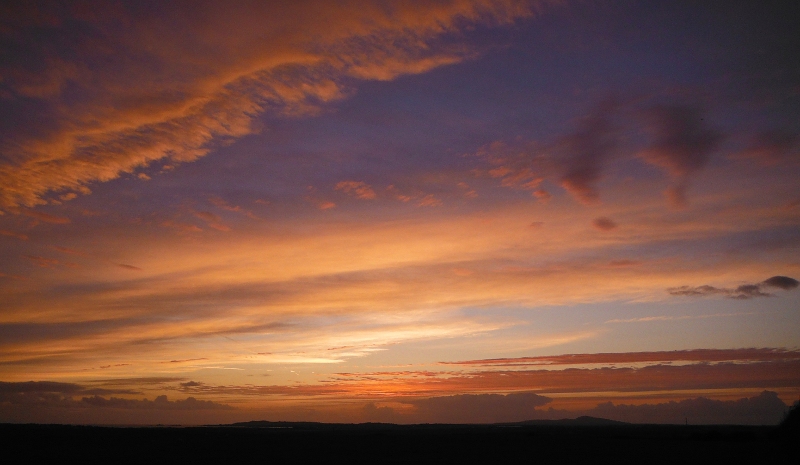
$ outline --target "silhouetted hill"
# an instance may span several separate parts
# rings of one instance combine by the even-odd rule
[[[658,425],[608,424],[606,420],[588,417],[556,422],[509,425],[422,425],[293,423],[260,421],[223,426],[188,427],[101,427],[50,425],[20,425],[0,424],[0,446],[6,463],[108,463],[121,464],[232,463],[238,465],[272,463],[323,463],[338,461],[354,464],[445,464],[496,463],[511,464],[550,463],[680,464],[739,463],[794,463],[795,440],[793,435],[778,435],[778,426],[694,425]]]
[[[518,422],[490,424],[453,424],[439,423],[404,425],[389,423],[331,423],[309,422],[263,421],[256,421],[240,422],[221,426],[251,428],[281,429],[326,430],[334,429],[338,430],[379,429],[395,429],[424,428],[428,429],[447,428],[460,428],[506,426],[599,426],[629,425],[629,423],[588,416],[583,416],[573,419],[545,420],[530,420]]]

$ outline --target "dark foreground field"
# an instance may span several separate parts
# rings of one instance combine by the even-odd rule
[[[570,423],[467,426],[451,425],[338,425],[260,422],[233,426],[191,427],[105,427],[38,425],[0,425],[0,442],[4,463],[64,463],[68,460],[77,463],[162,463],[181,464],[204,463],[236,464],[247,463],[498,463],[524,463],[535,464],[558,463],[623,463],[650,464],[655,463],[700,464],[750,463],[754,464],[799,463],[796,432],[770,427],[724,426],[593,425]]]

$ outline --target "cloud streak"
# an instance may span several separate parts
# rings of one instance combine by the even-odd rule
[[[797,287],[800,283],[796,280],[792,278],[784,276],[774,276],[762,282],[753,284],[743,284],[733,288],[723,288],[706,285],[698,286],[694,287],[690,286],[682,286],[668,289],[669,294],[677,296],[700,297],[718,295],[734,299],[744,300],[759,297],[769,297],[774,295],[766,291],[771,288],[775,288],[783,290],[791,290]]]
[[[441,362],[446,365],[503,366],[554,365],[618,364],[652,362],[749,362],[787,360],[800,360],[800,351],[793,350],[761,348],[763,349],[703,349],[676,351],[584,354],[569,354],[552,356],[508,358],[447,362]]]

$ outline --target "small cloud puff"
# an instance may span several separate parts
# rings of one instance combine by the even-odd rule
[[[376,194],[372,187],[365,183],[360,181],[343,181],[336,184],[335,189],[342,191],[357,198],[367,200],[374,199],[376,198]]]
[[[601,231],[609,231],[616,228],[618,224],[609,218],[605,217],[598,217],[592,221],[592,226]]]

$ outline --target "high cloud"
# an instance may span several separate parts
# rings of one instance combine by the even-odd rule
[[[209,153],[214,147],[258,130],[253,118],[264,112],[285,115],[317,114],[321,105],[350,96],[354,80],[391,80],[400,75],[420,73],[473,56],[475,52],[436,39],[474,24],[506,24],[534,14],[538,4],[508,0],[456,0],[444,2],[335,2],[243,3],[192,2],[167,5],[156,3],[121,5],[98,1],[83,9],[52,8],[32,2],[13,8],[2,29],[4,56],[2,68],[6,110],[17,122],[2,133],[4,160],[0,166],[0,209],[46,204],[48,192],[60,193],[64,200],[89,191],[86,184],[107,181],[159,161],[171,164],[192,161]]]
[[[731,362],[735,361],[746,362],[781,360],[800,360],[800,351],[786,350],[782,349],[754,348],[752,349],[701,349],[677,351],[582,354],[570,354],[551,356],[506,358],[447,362],[441,362],[447,365],[509,366],[545,365],[619,364],[630,363],[657,362]]]
[[[773,295],[766,291],[767,288],[776,288],[784,290],[790,290],[796,288],[800,283],[796,280],[792,278],[784,276],[774,276],[762,282],[753,284],[743,284],[733,288],[721,288],[708,285],[696,286],[683,286],[671,288],[667,290],[671,295],[698,297],[713,295],[721,295],[729,298],[738,299],[748,299],[756,297],[768,297]]]

